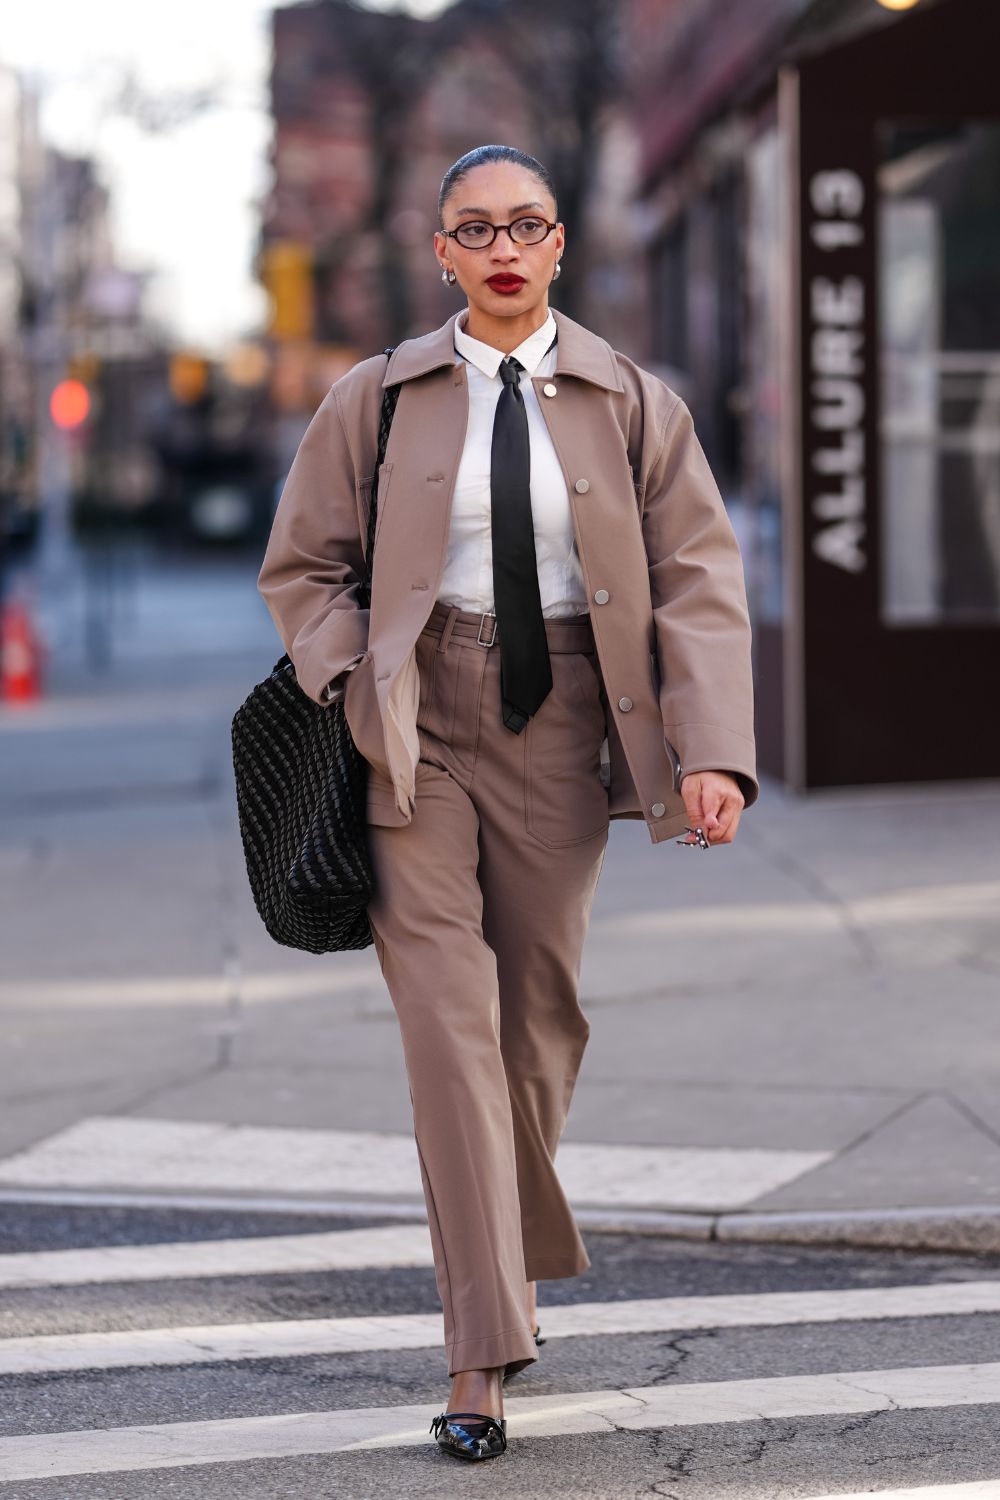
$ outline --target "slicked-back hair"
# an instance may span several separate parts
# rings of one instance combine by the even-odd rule
[[[556,189],[551,174],[543,164],[531,155],[515,147],[499,144],[486,144],[474,148],[466,153],[449,167],[442,180],[438,201],[439,222],[442,228],[444,224],[443,214],[447,201],[453,191],[472,169],[481,165],[494,162],[511,162],[533,173],[556,203]]]

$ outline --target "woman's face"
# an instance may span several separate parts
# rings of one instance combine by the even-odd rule
[[[507,231],[499,231],[491,245],[471,249],[437,231],[434,238],[436,255],[442,268],[452,268],[471,305],[494,317],[525,314],[547,299],[547,292],[564,245],[564,227],[561,223],[537,244],[515,244]],[[506,225],[522,217],[535,216],[550,223],[556,221],[556,205],[550,193],[533,173],[511,162],[495,162],[473,167],[453,188],[443,208],[444,228],[450,230],[472,220],[482,220],[494,225]],[[513,290],[502,290],[502,280],[491,286],[491,278],[519,278]]]

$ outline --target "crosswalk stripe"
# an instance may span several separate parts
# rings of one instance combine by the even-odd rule
[[[820,1496],[804,1497],[804,1500],[1000,1500],[1000,1478],[958,1483],[911,1487],[900,1489],[831,1494]]]
[[[917,1367],[591,1391],[504,1401],[511,1441],[548,1436],[683,1426],[754,1422],[762,1420],[1000,1403],[1000,1363]],[[442,1404],[298,1413],[125,1428],[51,1433],[0,1439],[0,1481],[9,1482],[86,1473],[101,1474],[406,1446],[434,1442],[427,1431],[430,1421]]]
[[[80,1122],[0,1162],[0,1186],[170,1189],[177,1190],[372,1196],[373,1184],[381,1196],[423,1197],[413,1135],[354,1131],[294,1129],[141,1118],[94,1117]],[[740,1209],[830,1160],[831,1152],[781,1149],[682,1147],[595,1144],[566,1141],[560,1144],[558,1171],[571,1202],[609,1207],[711,1209]]]
[[[133,1282],[225,1276],[247,1276],[349,1269],[425,1266],[434,1264],[428,1227],[418,1224],[276,1236],[15,1253],[0,1255],[0,1289],[19,1289],[113,1282]]]
[[[434,1347],[443,1343],[442,1317],[439,1313],[276,1321],[17,1337],[0,1340],[0,1374],[34,1374],[44,1372],[180,1365]],[[675,1332],[701,1328],[754,1327],[1000,1313],[1000,1280],[847,1290],[655,1299],[575,1304],[538,1310],[549,1339]]]

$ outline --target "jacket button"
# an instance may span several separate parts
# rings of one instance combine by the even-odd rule
[[[557,393],[557,386],[550,382],[543,385],[543,392],[546,397],[554,397]]]
[[[575,481],[575,490],[579,493],[585,493],[589,491],[590,485],[588,479],[582,478]]]
[[[609,601],[610,595],[606,589],[598,589],[593,596],[596,603],[600,604],[604,604]]]
[[[629,711],[634,706],[632,701],[628,696],[619,697],[618,704],[619,708],[623,711]]]
[[[659,817],[663,815],[665,811],[665,804],[661,802],[655,802],[651,808],[651,812],[655,817]]]

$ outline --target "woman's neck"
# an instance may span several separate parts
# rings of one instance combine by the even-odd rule
[[[465,313],[460,315],[459,325],[466,334],[508,355],[543,325],[549,316],[548,304],[544,302],[514,317],[497,318],[470,305]]]

